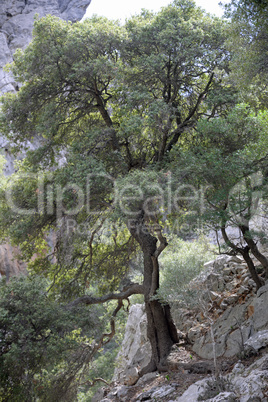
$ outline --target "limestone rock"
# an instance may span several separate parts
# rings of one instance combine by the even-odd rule
[[[182,396],[176,399],[175,402],[198,402],[200,394],[202,394],[206,388],[207,383],[207,379],[206,378],[204,379],[199,381],[193,384],[184,392]]]
[[[244,373],[242,372],[246,369],[245,368],[244,364],[240,361],[238,362],[237,362],[233,368],[232,373],[235,374],[239,374]]]
[[[35,14],[37,14],[42,17],[48,14],[56,16],[65,20],[69,20],[73,22],[81,20],[84,15],[91,0],[30,0],[26,1],[10,0],[2,0],[0,7],[0,91],[3,93],[15,90],[16,85],[11,74],[3,71],[3,66],[12,61],[12,55],[17,48],[25,48],[29,43],[32,37],[32,32]]]
[[[187,334],[187,337],[190,342],[190,343],[194,343],[196,340],[200,338],[202,332],[202,328],[199,324],[199,326],[194,326],[191,328],[190,329]]]
[[[120,387],[119,388],[117,391],[117,397],[121,399],[120,400],[125,397],[126,397],[127,394],[129,390],[129,387],[124,385]]]
[[[247,313],[250,300],[248,302],[228,307],[224,312],[221,317],[216,320],[213,325],[214,336],[216,343],[216,353],[217,357],[223,356],[228,357],[234,356],[241,351],[243,343],[249,338],[250,332],[250,323],[247,319]],[[210,332],[209,330],[206,334],[196,340],[193,346],[193,351],[198,354],[201,358],[208,359],[213,359],[213,353],[212,340]],[[239,327],[240,323],[243,323],[243,326]]]
[[[3,70],[3,67],[7,64],[11,62],[12,62],[12,55],[7,42],[7,35],[0,31],[0,84],[0,92],[3,93],[11,91],[14,89],[14,80],[11,75],[11,74]]]
[[[128,385],[128,386],[136,384],[139,378],[139,371],[137,367],[133,367],[129,366],[130,367],[126,367],[122,373],[120,373],[120,382],[124,384],[124,385]]]
[[[242,325],[242,326],[233,331],[227,336],[226,341],[226,347],[224,355],[224,357],[233,357],[243,352],[243,345],[246,339],[248,339],[250,332],[250,327],[248,326]]]
[[[169,385],[165,386],[164,386],[158,389],[154,392],[152,393],[151,398],[154,400],[163,400],[161,399],[169,395],[175,391],[175,390],[176,389]]]
[[[7,280],[12,276],[25,275],[26,273],[26,265],[22,262],[20,260],[16,259],[16,255],[18,254],[18,249],[13,247],[8,244],[4,244],[0,246],[0,272],[1,276],[5,275],[7,279]]]
[[[140,393],[137,397],[137,401],[143,401],[147,400],[154,401],[161,401],[162,399],[175,392],[175,388],[169,385],[165,386],[159,387],[154,387],[148,391]]]
[[[268,400],[263,392],[267,386],[268,378],[268,371],[253,370],[249,375],[240,376],[234,379],[233,381],[236,391],[239,395],[239,401],[242,402],[258,401],[258,400],[263,402]]]
[[[105,392],[105,388],[104,387],[100,387],[102,388],[99,388],[93,396],[91,400],[91,402],[98,402],[104,399]]]
[[[232,374],[227,377],[222,377],[227,380],[227,384],[232,390],[225,391],[216,396],[205,400],[211,402],[235,402],[233,401],[248,402],[258,401],[267,402],[268,400],[265,391],[267,389],[268,377],[268,370],[263,370],[263,366],[267,360],[267,355],[252,364],[252,365],[246,368],[242,364],[236,365],[238,369],[233,368]],[[211,378],[208,377],[191,385],[184,393],[181,397],[177,398],[175,402],[197,402],[202,395],[206,392],[207,394],[207,388],[211,382]]]
[[[128,402],[127,399],[125,399],[127,395],[129,390],[131,387],[123,385],[122,385],[114,387],[108,394],[106,388],[106,394],[105,399],[103,398],[97,400],[97,398],[95,396],[97,393],[93,396],[96,398],[95,401],[96,402],[102,402],[108,400],[106,401],[120,400],[121,402],[125,401]],[[105,393],[105,388],[104,390],[104,395]]]
[[[235,393],[231,392],[222,392],[215,397],[207,400],[207,402],[233,402],[237,401],[237,397],[236,397]]]
[[[258,291],[255,299],[254,300],[254,313],[252,317],[252,319],[254,331],[258,331],[264,329],[268,327],[268,307],[267,309],[268,303],[268,282],[266,285],[261,287]]]
[[[249,348],[253,348],[256,352],[257,351],[262,348],[267,346],[268,344],[268,330],[263,330],[258,332],[249,338],[244,345],[246,351],[248,347]]]
[[[133,383],[135,377],[137,382],[138,377],[136,378],[137,373],[150,362],[151,356],[151,348],[150,343],[147,337],[147,320],[144,305],[136,304],[131,306],[126,327],[124,339],[122,343],[121,349],[117,357],[115,366],[116,368],[114,374],[113,380],[129,385],[129,381]],[[129,371],[129,367],[137,369],[135,373]]]
[[[63,19],[72,21],[73,22],[81,20],[85,13],[88,6],[91,2],[91,0],[78,0],[80,1],[74,0],[58,0],[61,16]]]
[[[180,363],[179,362],[178,367],[182,367],[183,369],[188,371],[189,373],[202,374],[206,374],[211,373],[214,371],[214,367],[212,363],[211,362],[201,361],[197,361],[199,362],[187,363]]]
[[[148,373],[144,375],[140,378],[139,379],[137,383],[137,386],[144,385],[146,382],[154,379],[159,375],[158,372],[150,372],[152,373]]]

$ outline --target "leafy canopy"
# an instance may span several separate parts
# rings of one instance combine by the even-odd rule
[[[43,272],[57,283],[64,293],[82,294],[92,281],[99,281],[99,293],[114,290],[128,273],[130,262],[137,250],[133,237],[124,226],[142,208],[147,207],[148,219],[153,224],[163,216],[165,205],[160,206],[157,199],[159,186],[166,183],[170,152],[183,134],[189,137],[200,116],[212,116],[224,113],[234,103],[233,91],[226,89],[219,97],[223,84],[222,78],[226,73],[229,57],[224,47],[224,24],[218,19],[207,15],[188,0],[176,1],[156,14],[145,12],[128,20],[124,26],[104,18],[93,17],[81,23],[71,24],[50,16],[36,20],[32,42],[24,52],[17,51],[11,70],[22,84],[19,93],[4,96],[1,128],[15,145],[15,149],[21,149],[36,137],[40,146],[35,150],[31,150],[19,168],[16,179],[11,177],[8,186],[13,208],[6,201],[6,190],[0,194],[2,203],[0,225],[2,238],[8,236],[21,245],[24,258],[28,260],[37,252],[39,257],[30,265],[36,273]],[[57,229],[55,248],[45,244],[51,229]]]

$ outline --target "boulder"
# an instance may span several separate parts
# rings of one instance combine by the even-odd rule
[[[257,351],[262,348],[267,346],[268,344],[268,330],[262,330],[253,335],[246,341],[244,345],[245,351],[250,350],[253,348],[256,352]]]
[[[155,387],[154,387],[149,390],[145,392],[140,393],[137,397],[136,401],[144,401],[148,400],[153,401],[160,401],[164,398],[171,394],[175,392],[175,388],[170,385],[165,385],[167,386]]]
[[[152,373],[148,373],[139,378],[138,383],[137,381],[137,386],[139,386],[143,385],[148,381],[150,381],[154,379],[159,375],[158,372],[150,372]]]
[[[236,401],[245,402],[267,402],[268,400],[266,394],[268,379],[268,370],[263,368],[268,359],[266,354],[263,358],[259,359],[247,368],[240,363],[235,366],[231,374],[220,378],[223,379],[222,386],[230,388],[213,397],[209,398],[209,389],[213,383],[213,377],[208,377],[193,384],[183,393],[183,395],[176,399],[175,402],[196,402],[206,395],[206,401],[213,402],[232,402]],[[215,391],[214,386],[211,391]]]
[[[236,392],[239,396],[239,401],[242,402],[258,401],[262,402],[267,401],[267,399],[264,392],[267,387],[268,379],[268,371],[253,370],[252,372],[247,375],[247,370],[243,375],[233,378],[233,382]]]
[[[213,329],[215,340],[215,349],[217,357],[223,356],[228,357],[236,356],[242,349],[244,342],[249,338],[251,327],[249,320],[247,318],[248,307],[252,300],[249,300],[242,304],[237,304],[234,306],[229,306],[219,318],[213,323]],[[193,346],[193,351],[199,355],[202,359],[213,359],[213,345],[210,330],[207,333],[196,340]]]
[[[221,393],[216,396],[216,397],[208,399],[207,402],[233,402],[237,401],[237,397],[236,397],[235,393],[231,392],[221,392]]]
[[[151,396],[152,400],[160,400],[161,402],[162,398],[163,398],[171,394],[175,391],[175,388],[169,385],[165,386],[163,386],[159,388],[155,391],[153,392]]]
[[[253,303],[254,309],[254,313],[252,317],[252,323],[254,331],[257,331],[268,328],[268,307],[267,309],[268,303],[268,283],[266,283],[266,285],[261,287],[258,291]]]
[[[124,339],[120,350],[116,359],[114,376],[112,380],[128,385],[133,384],[139,379],[138,373],[143,367],[147,366],[151,358],[151,346],[147,336],[147,320],[144,305],[136,304],[131,306],[126,326]],[[135,374],[133,370],[133,369],[135,369]]]
[[[204,379],[199,381],[193,384],[184,392],[182,396],[176,399],[175,402],[197,402],[201,399],[198,399],[203,392],[205,391],[207,384],[207,378]]]

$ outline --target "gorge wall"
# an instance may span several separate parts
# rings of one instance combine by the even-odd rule
[[[0,95],[7,92],[13,92],[18,90],[18,85],[15,81],[11,73],[4,71],[4,65],[12,62],[14,52],[19,48],[25,48],[31,40],[35,15],[37,14],[41,17],[50,14],[69,21],[75,22],[82,19],[91,0],[1,0],[0,9]],[[0,245],[0,276],[5,274],[8,279],[11,275],[16,275],[27,272],[25,265],[16,259],[17,250],[13,248],[8,244]],[[2,137],[0,132],[0,154],[5,156],[7,163],[3,174],[10,175],[13,171],[13,158],[9,151],[9,145],[7,140]]]
[[[17,48],[25,48],[31,40],[34,20],[34,16],[37,14],[42,17],[48,14],[52,14],[65,20],[69,20],[73,22],[78,21],[83,17],[91,0],[6,0],[2,0],[0,6],[0,91],[2,93],[16,90],[16,84],[12,76],[3,70],[4,66],[12,61],[12,56]]]

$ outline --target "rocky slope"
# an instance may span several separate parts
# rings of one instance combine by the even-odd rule
[[[254,284],[243,261],[237,257],[221,256],[205,265],[203,273],[191,283],[191,289],[198,296],[190,309],[173,306],[173,315],[182,341],[174,346],[168,360],[169,369],[168,373],[151,373],[139,379],[139,370],[146,365],[150,355],[150,348],[146,336],[146,318],[143,307],[139,305],[132,306],[121,351],[118,356],[113,382],[110,387],[101,388],[91,402],[123,401],[144,401],[195,402],[199,400],[215,402],[226,401],[236,401],[247,402],[268,401],[268,282],[256,292]]]
[[[32,33],[35,15],[37,14],[41,17],[50,14],[54,15],[65,20],[69,20],[73,22],[78,21],[83,17],[91,0],[1,0],[0,9],[0,93],[13,92],[18,89],[17,83],[9,72],[4,71],[4,66],[12,61],[13,54],[17,48],[25,48],[29,43],[32,37]],[[16,259],[17,250],[12,248],[9,244],[0,245],[0,276],[5,275],[8,277],[22,273],[26,273],[26,269],[25,265]],[[2,137],[0,132],[0,153],[6,157],[7,163],[4,173],[8,175],[14,172],[13,163],[14,157],[10,154],[8,142]]]

